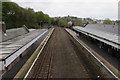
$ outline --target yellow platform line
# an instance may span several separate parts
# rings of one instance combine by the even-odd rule
[[[38,58],[46,44],[48,40],[52,34],[54,30],[54,27],[48,34],[38,47],[32,55],[23,66],[19,71],[14,78],[14,80],[16,80],[20,78],[23,78],[27,77],[28,73],[29,70],[30,72],[30,68],[31,70],[33,66],[35,63],[35,60]],[[26,77],[24,77],[24,76],[25,76]],[[34,63],[34,64],[33,64],[33,63]],[[31,66],[32,66],[32,67],[31,67]]]

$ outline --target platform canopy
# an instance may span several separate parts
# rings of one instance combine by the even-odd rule
[[[112,25],[98,24],[89,24],[85,27],[77,26],[73,26],[73,29],[86,35],[96,39],[107,44],[112,46],[118,49],[120,49],[120,39],[119,41],[120,33],[118,32],[119,30],[118,25]]]
[[[25,50],[26,50],[32,45],[39,39],[43,37],[42,36],[48,32],[48,29],[36,29],[38,30],[33,30],[26,34],[21,35],[14,38],[13,36],[13,38],[3,42],[0,42],[0,63],[4,63],[2,64],[0,64],[1,65],[4,67],[7,67],[9,65],[17,58],[22,54],[23,54]],[[14,31],[13,29],[11,33],[15,33],[15,29]],[[9,34],[8,37],[10,36]],[[7,32],[9,32],[8,30]]]

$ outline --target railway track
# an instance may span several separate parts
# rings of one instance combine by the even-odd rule
[[[48,42],[47,41],[44,47],[40,53],[41,53],[36,60],[33,65],[30,69],[25,76],[25,79],[34,78],[36,80],[39,78],[43,79],[44,78],[49,80],[51,78],[78,78],[82,79],[86,78],[93,79],[102,78],[102,80],[106,80],[103,75],[98,69],[94,63],[90,61],[91,60],[87,58],[84,53],[83,53],[79,50],[79,46],[78,45],[74,40],[66,31],[61,28],[55,28],[55,29]]]
[[[50,54],[45,53],[47,54],[42,54],[38,60],[39,60],[39,61],[36,66],[36,68],[34,72],[36,72],[32,75],[30,75],[26,78],[36,78],[34,79],[41,78],[47,78],[48,79],[50,75],[50,71],[51,67],[50,69],[52,62],[52,56],[53,58],[52,53]]]
[[[53,57],[52,53],[50,54],[47,53],[43,54],[42,51],[47,43],[47,42],[52,34],[54,30],[54,27],[51,31],[41,44],[42,46],[42,47],[37,56],[32,65],[26,74],[24,78],[24,80],[27,78],[27,79],[30,78],[38,79],[39,78],[45,78],[49,79],[49,75],[50,71],[51,67],[50,69],[52,63],[52,59]],[[30,73],[30,71],[31,71],[33,67],[35,67],[35,71],[34,69],[33,73]],[[38,60],[40,61],[37,61]]]

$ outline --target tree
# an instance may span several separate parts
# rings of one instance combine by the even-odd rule
[[[2,20],[2,2],[0,0],[0,20]]]
[[[112,21],[109,19],[107,19],[103,21],[103,24],[112,24]]]
[[[29,28],[39,28],[39,27],[38,23],[42,22],[42,24],[51,24],[51,17],[50,19],[49,15],[45,14],[41,11],[37,12],[33,12],[35,11],[31,8],[23,8],[16,4],[17,3],[11,2],[3,2],[2,5],[3,8],[2,13],[2,20],[5,21],[6,24],[8,29],[12,28],[21,27],[23,25],[25,25]]]

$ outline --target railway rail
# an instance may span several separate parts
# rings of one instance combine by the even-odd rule
[[[51,30],[51,32],[49,32],[48,36],[46,36],[46,38],[43,41],[39,47],[40,47],[42,46],[41,50],[39,52],[36,58],[33,62],[32,66],[29,69],[25,76],[24,79],[26,79],[26,78],[34,78],[37,79],[39,77],[40,78],[40,77],[43,78],[43,77],[46,78],[49,77],[49,71],[50,71],[50,67],[52,62],[52,54],[41,54],[41,53],[47,43],[47,42],[49,39],[53,31],[54,31],[54,28]],[[37,60],[40,60],[39,64],[37,66],[35,71],[38,71],[36,73],[34,73],[34,75],[31,76],[29,76],[31,70],[35,64]],[[44,70],[46,70],[44,71]],[[18,75],[19,76],[19,74]],[[17,76],[15,78],[17,77]],[[37,50],[36,51],[37,51]],[[40,56],[40,57],[39,57]],[[50,60],[50,61],[49,61]],[[40,64],[40,65],[39,64]],[[41,75],[41,76],[40,76]]]
[[[35,72],[34,70],[35,74],[34,72],[32,76],[30,75],[27,76],[27,78],[49,78],[50,74],[50,69],[52,62],[52,56],[53,58],[52,53],[50,54],[45,53],[47,54],[43,54],[39,57],[39,61],[35,67],[36,67]]]
[[[103,80],[109,80],[110,78],[105,76],[105,73],[101,72],[96,63],[93,62],[93,60],[79,49],[80,47],[77,41],[68,33],[64,30],[64,29],[56,27],[58,28],[55,28],[47,38],[45,42],[45,43],[34,61],[32,65],[27,72],[24,77],[24,80],[34,78],[34,79],[43,78],[47,79],[54,78],[78,78],[82,79],[85,78],[96,79],[101,78]]]

